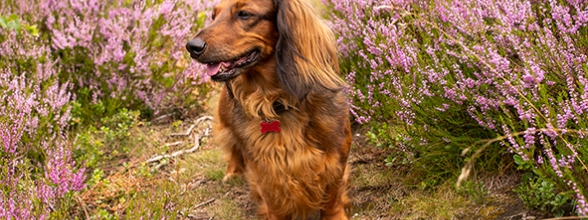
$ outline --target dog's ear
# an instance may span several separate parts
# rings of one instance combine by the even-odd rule
[[[276,46],[277,66],[277,75],[279,80],[285,91],[293,95],[299,100],[303,99],[310,91],[316,88],[321,87],[331,90],[339,90],[345,85],[339,74],[336,44],[334,36],[331,30],[323,23],[311,4],[311,3],[305,0],[273,0],[276,6],[277,14],[276,22],[279,38]]]

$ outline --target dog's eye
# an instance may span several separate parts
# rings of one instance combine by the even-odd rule
[[[236,17],[243,20],[246,20],[252,17],[254,15],[250,13],[245,11],[239,11],[238,13],[237,11]]]

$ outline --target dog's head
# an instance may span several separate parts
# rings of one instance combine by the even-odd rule
[[[270,74],[275,74],[284,90],[300,100],[314,88],[323,88],[334,91],[342,88],[344,83],[338,74],[338,66],[335,41],[333,34],[327,26],[323,23],[311,4],[309,0],[222,0],[214,9],[211,25],[199,31],[196,37],[188,42],[186,47],[193,59],[208,65],[207,73],[214,81],[228,81],[244,73],[257,73],[265,71],[249,71],[257,66],[270,63],[273,69]]]
[[[199,32],[196,37],[188,42],[186,47],[192,57],[198,61],[207,65],[207,73],[214,81],[227,81],[247,71],[260,62],[266,61],[274,52],[274,47],[278,38],[275,22],[276,18],[276,12],[273,0],[222,0],[214,9],[211,24],[207,27]]]

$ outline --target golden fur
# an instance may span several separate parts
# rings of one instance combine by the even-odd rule
[[[259,55],[251,65],[236,69],[229,77],[218,80],[227,83],[221,94],[214,130],[216,142],[226,153],[228,163],[225,180],[243,172],[249,183],[253,198],[259,202],[259,214],[267,219],[303,219],[319,210],[322,219],[349,219],[344,210],[350,205],[346,194],[348,166],[347,161],[351,140],[348,102],[343,89],[345,85],[339,74],[335,42],[332,32],[320,19],[309,1],[303,0],[222,0],[214,9],[213,22],[197,34],[198,41],[206,43],[206,47],[199,47],[196,52],[187,47],[195,59],[203,63],[215,63],[237,59],[250,51],[259,50]],[[280,120],[282,131],[262,134],[259,129],[261,120]],[[272,105],[276,102],[281,103],[286,110],[277,112]]]

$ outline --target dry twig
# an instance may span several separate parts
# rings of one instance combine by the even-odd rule
[[[194,206],[194,209],[196,209],[200,207],[209,205],[210,204],[215,201],[215,198],[213,198],[211,199],[206,201],[198,204]]]
[[[213,119],[212,116],[204,116],[200,118],[199,118],[195,121],[193,125],[191,125],[187,131],[183,133],[173,133],[169,135],[173,136],[189,136],[192,132],[195,127],[201,122],[207,120],[211,120]]]
[[[204,135],[197,134],[191,135],[194,140],[194,144],[192,148],[188,149],[184,149],[176,151],[170,154],[159,155],[146,160],[146,163],[151,163],[160,161],[167,158],[176,157],[180,156],[187,153],[192,153],[200,148],[200,139],[210,135],[209,128],[204,129]],[[200,122],[207,120],[212,120],[212,116],[205,116],[196,120],[194,124],[184,133],[178,133],[170,134],[173,136],[190,136],[193,130]],[[166,144],[168,146],[173,146],[178,145],[182,143],[182,141]],[[160,164],[156,168],[163,166],[164,165]]]
[[[75,198],[81,207],[86,217],[86,219],[90,219],[90,217],[86,207],[86,205],[83,199],[82,199],[77,195],[76,194]]]
[[[169,135],[171,136],[186,136],[190,135],[192,131],[196,126],[198,124],[195,124],[191,125],[187,131],[183,133],[173,133]]]

